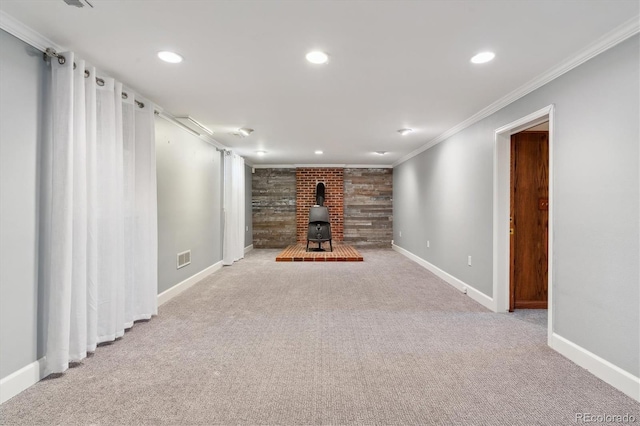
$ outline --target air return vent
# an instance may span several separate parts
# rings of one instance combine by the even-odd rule
[[[188,250],[177,254],[177,269],[179,269],[188,265],[191,263],[191,252],[192,251]]]
[[[203,130],[209,135],[213,135],[213,131],[198,121],[193,118],[189,116],[182,117],[176,117],[176,120],[189,129],[201,135]]]

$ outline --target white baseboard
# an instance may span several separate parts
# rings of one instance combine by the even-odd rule
[[[222,261],[220,261],[195,274],[158,295],[158,307],[175,297],[189,288],[209,275],[222,268]]]
[[[635,376],[555,333],[551,333],[548,343],[550,347],[589,372],[627,395],[640,402],[640,378]],[[492,298],[487,296],[465,283],[410,252],[396,245],[392,245],[393,249],[419,264],[461,291],[466,287],[468,295],[479,303],[497,313],[497,306]]]
[[[640,402],[640,378],[639,378],[596,355],[561,336],[555,333],[552,333],[549,340],[549,346],[579,366],[586,369],[592,374],[619,390],[634,399]]]
[[[244,248],[244,252],[245,254],[252,250],[253,250],[253,244],[250,245]]]
[[[494,312],[497,312],[497,307],[494,299],[486,295],[473,287],[444,271],[432,264],[405,249],[393,244],[392,248],[396,251],[422,266],[455,288],[463,292],[466,290],[467,295],[474,300]]]
[[[1,404],[38,382],[44,377],[45,357],[31,363],[0,380],[0,404]]]
[[[44,376],[45,358],[41,358],[0,380],[0,404],[3,403],[41,380]],[[158,307],[189,288],[204,278],[222,268],[222,261],[221,261],[197,273],[169,289],[158,295]]]

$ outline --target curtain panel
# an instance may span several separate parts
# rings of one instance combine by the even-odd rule
[[[224,217],[223,240],[223,265],[230,265],[244,257],[245,208],[245,182],[244,159],[240,156],[232,152],[225,151],[223,164],[224,170]]]
[[[157,313],[157,216],[154,111],[153,105],[138,106],[132,92],[123,93],[123,84],[108,77],[96,78],[96,70],[67,51],[64,65],[52,60],[52,77],[50,86],[49,133],[42,155],[40,273],[45,299],[44,309],[47,327],[46,354],[46,373],[60,373],[67,369],[70,361],[79,361],[95,350],[98,344],[118,338],[137,320],[150,318]]]

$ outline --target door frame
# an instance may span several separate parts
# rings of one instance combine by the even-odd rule
[[[510,202],[510,187],[511,135],[549,120],[549,199],[548,222],[548,340],[553,332],[553,249],[553,223],[554,199],[553,195],[554,179],[553,157],[554,135],[554,111],[556,107],[552,104],[543,108],[495,130],[494,154],[493,215],[493,289],[495,307],[497,312],[508,312],[509,308],[510,240],[509,230]]]

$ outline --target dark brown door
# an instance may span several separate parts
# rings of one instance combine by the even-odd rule
[[[533,309],[547,309],[548,269],[548,194],[549,158],[547,131],[531,131],[511,135],[511,204],[510,271],[510,310],[526,308]]]

